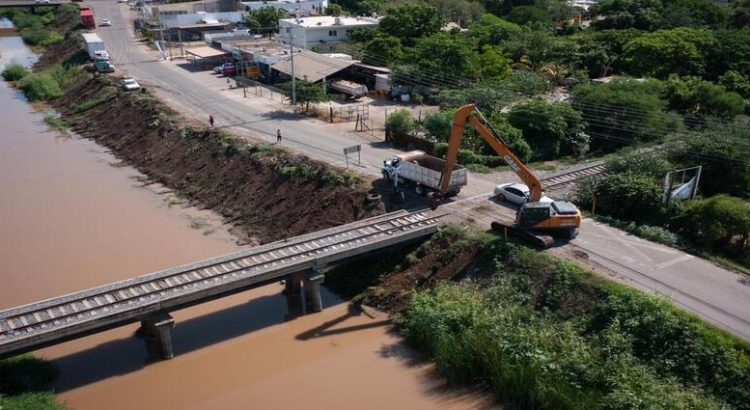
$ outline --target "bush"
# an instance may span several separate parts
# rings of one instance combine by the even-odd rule
[[[447,141],[450,135],[453,122],[453,118],[455,114],[453,110],[448,111],[438,111],[432,112],[426,115],[423,121],[423,124],[429,135],[440,141]]]
[[[596,202],[596,212],[621,219],[632,220],[642,223],[660,224],[664,220],[665,214],[661,202],[661,186],[658,181],[647,176],[632,174],[618,174],[608,176],[595,183],[593,190]]]
[[[23,29],[21,32],[21,36],[24,42],[32,46],[41,45],[45,42],[50,38],[50,34],[42,29],[32,28],[27,29]]]
[[[13,64],[4,69],[2,73],[2,77],[7,81],[16,81],[21,79],[29,74],[29,70],[25,67],[19,64]]]
[[[689,201],[684,207],[681,213],[671,222],[675,229],[688,238],[706,247],[730,251],[735,254],[746,255],[750,253],[750,204],[738,198],[723,195],[719,195],[708,199]]]
[[[386,129],[392,132],[400,134],[410,134],[414,131],[415,127],[415,123],[409,111],[405,109],[399,109],[389,116],[386,121]]]
[[[30,101],[47,100],[58,98],[63,95],[62,89],[58,83],[50,73],[32,73],[23,78],[19,83],[19,87],[23,90],[26,96]]]

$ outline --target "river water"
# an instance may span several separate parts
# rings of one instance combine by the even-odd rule
[[[177,323],[173,333],[175,359],[147,364],[143,343],[133,336],[135,324],[41,350],[35,354],[55,362],[62,373],[55,387],[59,400],[74,409],[283,409],[299,407],[338,409],[448,409],[485,408],[491,406],[489,397],[447,389],[429,365],[419,361],[389,330],[385,316],[364,316],[330,293],[324,293],[324,312],[301,317],[288,307],[279,283],[173,313]],[[0,310],[235,251],[240,248],[215,214],[184,206],[163,187],[143,184],[143,175],[123,165],[103,148],[90,141],[49,131],[40,112],[27,103],[23,96],[2,82],[0,88],[0,284]],[[35,59],[18,37],[0,38],[0,67],[12,61],[30,65]]]

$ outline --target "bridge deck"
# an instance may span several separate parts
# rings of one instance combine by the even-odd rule
[[[273,280],[278,280],[289,274],[324,266],[347,258],[431,234],[437,230],[440,216],[401,211],[372,218],[337,227],[268,244],[236,253],[135,278],[7,310],[0,312],[0,357],[5,357],[140,320],[160,312],[168,312],[222,296]]]

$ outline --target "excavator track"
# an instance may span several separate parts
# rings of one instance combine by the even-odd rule
[[[504,223],[499,221],[493,221],[491,224],[492,230],[503,235],[512,235],[540,249],[547,249],[553,246],[555,243],[554,237],[550,235],[541,233],[537,231],[521,229],[511,224]]]

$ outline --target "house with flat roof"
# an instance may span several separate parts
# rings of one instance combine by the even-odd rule
[[[286,19],[279,20],[279,33],[277,37],[282,44],[292,44],[297,47],[308,49],[314,48],[323,52],[330,52],[335,51],[338,44],[349,42],[349,36],[354,29],[362,27],[377,28],[379,24],[379,19],[366,17],[322,16]]]
[[[254,11],[262,8],[269,7],[285,11],[291,15],[295,15],[295,13],[299,13],[299,15],[304,17],[309,16],[319,15],[323,14],[328,6],[328,0],[300,0],[296,1],[292,0],[274,0],[270,1],[245,1],[240,3],[245,11]]]

